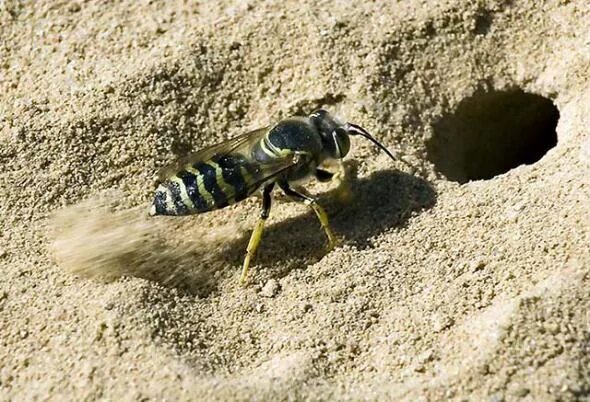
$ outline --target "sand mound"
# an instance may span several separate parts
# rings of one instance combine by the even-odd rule
[[[589,6],[584,2],[489,1],[421,2],[294,2],[100,2],[6,1],[0,4],[0,183],[4,191],[0,209],[0,393],[8,399],[123,399],[262,400],[506,399],[555,400],[587,399],[590,394],[590,80]],[[257,217],[260,201],[254,197],[222,210],[182,219],[148,218],[145,213],[153,190],[152,172],[185,153],[294,114],[304,114],[322,106],[361,125],[419,169],[413,173],[356,138],[347,161],[352,198],[338,200],[330,186],[311,182],[306,189],[321,196],[342,246],[326,254],[323,235],[312,212],[277,195],[249,288],[240,287],[237,280],[249,232]]]

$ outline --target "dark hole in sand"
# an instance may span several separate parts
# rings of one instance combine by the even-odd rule
[[[523,164],[533,164],[539,160],[552,148],[557,144],[556,126],[559,119],[559,111],[551,100],[541,96],[524,92],[520,90],[479,92],[461,102],[454,113],[445,116],[433,125],[434,135],[427,145],[428,158],[434,163],[438,171],[451,180],[463,183],[473,180],[490,179]]]

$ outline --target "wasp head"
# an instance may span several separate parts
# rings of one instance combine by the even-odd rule
[[[366,138],[372,142],[385,152],[390,157],[394,160],[397,160],[389,150],[379,142],[363,128],[353,123],[344,123],[331,115],[326,111],[321,109],[314,112],[310,115],[310,119],[320,133],[325,150],[330,157],[336,159],[341,159],[350,151],[350,135],[359,135]]]
[[[312,123],[316,128],[321,136],[324,149],[326,153],[330,158],[339,159],[343,158],[350,151],[350,145],[349,134],[346,128],[346,123],[342,122],[324,110],[317,110],[310,115],[310,119]]]

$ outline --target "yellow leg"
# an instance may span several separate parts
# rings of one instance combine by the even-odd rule
[[[263,192],[262,209],[260,217],[251,235],[247,248],[247,250],[243,265],[242,273],[240,277],[240,282],[243,286],[246,284],[249,270],[250,263],[254,256],[262,238],[265,222],[269,215],[271,206],[271,193],[275,184],[272,182],[264,187]]]
[[[334,191],[335,195],[339,202],[344,203],[349,203],[352,199],[352,192],[350,182],[348,179],[344,165],[341,159],[339,162],[338,171],[334,174],[333,181],[335,182],[336,186]]]
[[[244,285],[246,283],[249,270],[249,266],[252,258],[253,258],[260,243],[264,230],[265,218],[259,218],[259,219],[251,235],[247,248],[247,250],[243,265],[242,273],[240,279],[240,283]]]
[[[313,209],[317,216],[320,222],[321,226],[325,233],[328,239],[328,251],[332,250],[336,246],[337,242],[336,238],[330,228],[329,225],[328,217],[325,211],[314,199],[310,197],[300,193],[290,188],[289,183],[285,181],[279,183],[279,185],[285,194],[297,201],[303,202],[308,205]]]
[[[337,244],[336,238],[333,233],[329,225],[328,216],[324,209],[320,205],[313,201],[306,200],[305,203],[313,209],[317,216],[322,228],[324,231],[328,239],[328,250],[332,250]]]

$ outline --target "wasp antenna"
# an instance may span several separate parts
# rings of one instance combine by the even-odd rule
[[[352,123],[348,123],[349,127],[348,134],[355,135],[360,135],[368,139],[380,148],[389,156],[394,160],[398,160],[386,147],[379,142],[364,129],[357,125]]]
[[[378,141],[364,129],[358,125],[351,123],[347,123],[348,127],[348,133],[351,135],[359,135],[364,137],[368,139],[376,145],[388,155],[392,159],[396,161],[400,161],[412,169],[417,171],[417,168],[402,158],[396,157],[382,144]]]

